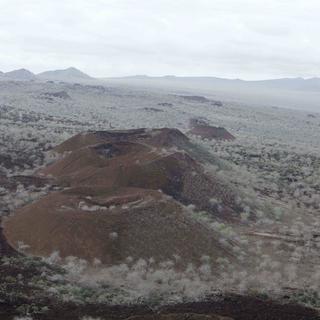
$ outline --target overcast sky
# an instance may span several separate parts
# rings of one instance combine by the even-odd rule
[[[138,74],[161,75],[171,74],[180,75],[205,75],[234,78],[255,79],[278,77],[307,77],[320,76],[320,0],[124,0],[0,0],[0,70],[5,71],[25,67],[34,72],[74,66],[93,76],[120,76]]]

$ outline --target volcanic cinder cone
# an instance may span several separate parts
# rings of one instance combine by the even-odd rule
[[[10,244],[16,247],[19,240],[30,246],[29,253],[46,257],[54,251],[59,251],[62,257],[75,256],[92,261],[97,258],[107,265],[124,262],[128,256],[134,258],[153,258],[158,262],[170,259],[175,255],[180,256],[185,263],[199,261],[202,255],[206,255],[215,258],[228,255],[226,249],[220,244],[218,236],[205,225],[192,216],[186,206],[193,204],[197,210],[205,210],[210,214],[221,219],[233,219],[237,216],[233,193],[220,180],[206,174],[200,162],[194,159],[192,145],[186,136],[177,129],[166,129],[88,132],[76,136],[56,147],[55,151],[62,154],[61,159],[40,171],[42,175],[52,176],[58,184],[70,187],[64,191],[52,193],[38,201],[21,208],[4,223],[4,233]],[[221,199],[219,210],[210,202],[210,198]]]
[[[235,137],[224,128],[222,127],[217,127],[211,126],[205,121],[201,119],[191,119],[189,124],[191,129],[188,133],[193,135],[198,136],[204,139],[213,140],[235,140]]]

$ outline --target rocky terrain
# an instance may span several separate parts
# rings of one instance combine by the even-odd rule
[[[173,92],[165,93],[92,84],[1,81],[0,87],[0,213],[2,217],[0,283],[0,313],[2,318],[25,317],[36,319],[241,319],[318,319],[320,277],[319,270],[319,218],[320,192],[319,115],[270,107],[262,108],[236,104],[226,101],[216,104],[214,98],[182,93]],[[204,135],[191,133],[192,128],[206,129]],[[224,127],[222,138],[216,129]]]

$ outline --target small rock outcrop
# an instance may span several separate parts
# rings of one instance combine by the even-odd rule
[[[64,100],[71,99],[70,95],[65,91],[60,91],[56,92],[46,92],[42,95],[45,97],[48,97],[51,98],[49,97],[64,99]]]
[[[185,100],[192,102],[203,103],[209,103],[210,101],[210,100],[203,96],[184,95],[179,96]]]

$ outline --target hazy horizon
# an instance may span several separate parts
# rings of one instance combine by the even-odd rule
[[[214,74],[210,75],[204,75],[200,74],[194,75],[164,74],[158,74],[154,75],[150,74],[142,74],[142,73],[113,76],[106,75],[100,76],[95,76],[86,72],[78,67],[72,66],[67,67],[63,68],[51,69],[47,68],[40,71],[36,72],[23,66],[19,66],[11,70],[7,68],[3,69],[0,69],[0,72],[6,73],[14,71],[23,70],[27,70],[37,75],[49,71],[62,71],[67,69],[74,68],[85,73],[91,77],[96,79],[113,78],[121,78],[138,77],[161,78],[171,78],[169,77],[176,78],[212,78],[228,80],[237,80],[249,82],[262,81],[274,80],[293,79],[297,79],[308,80],[318,78],[320,78],[320,76],[307,77],[295,76],[287,77],[265,78],[249,79],[241,78],[236,76],[232,77],[220,77]]]
[[[50,72],[45,75],[41,75],[34,79],[43,80],[50,80],[95,83],[104,85],[119,86],[128,86],[132,88],[153,90],[154,91],[168,91],[173,93],[186,92],[189,94],[203,95],[217,99],[249,104],[259,106],[276,106],[281,108],[285,108],[316,112],[319,112],[320,88],[320,79],[316,77],[315,81],[302,80],[293,78],[271,79],[265,79],[258,81],[245,81],[241,80],[235,81],[231,79],[212,77],[185,77],[173,76],[151,77],[143,75],[123,77],[114,77],[90,78],[75,70],[67,70],[67,72]],[[21,80],[33,79],[22,73]],[[12,79],[17,79],[17,74],[15,73]],[[9,81],[12,78],[8,77]]]

